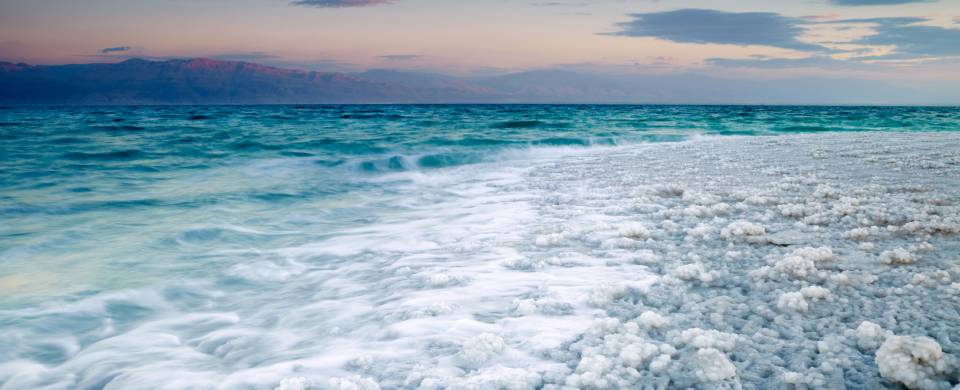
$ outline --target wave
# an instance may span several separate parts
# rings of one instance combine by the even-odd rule
[[[571,123],[554,121],[530,120],[513,120],[509,121],[506,121],[495,123],[489,127],[496,129],[517,129],[540,128],[562,129],[574,127]]]
[[[576,151],[586,151],[596,148],[608,148],[635,144],[684,141],[690,139],[690,136],[648,134],[641,137],[635,137],[628,139],[619,139],[611,137],[593,137],[587,138],[565,137],[549,137],[524,141],[510,141],[490,139],[430,140],[427,144],[443,146],[423,153],[385,153],[373,158],[354,159],[346,166],[369,174],[410,171],[424,171],[468,165],[529,158],[533,156],[541,156],[570,153]],[[316,163],[328,167],[341,167],[352,159],[318,159]]]
[[[268,144],[255,141],[251,140],[242,140],[229,144],[228,146],[230,149],[238,151],[252,151],[275,150],[280,150],[285,147],[282,145]]]
[[[507,121],[498,123],[491,125],[491,128],[500,129],[515,129],[532,128],[541,126],[546,123],[538,120],[515,120],[513,121]]]
[[[826,132],[836,130],[833,128],[825,126],[813,125],[798,125],[796,126],[788,126],[775,128],[772,130],[776,132],[791,133],[805,133],[822,132]]]
[[[134,131],[145,130],[146,127],[135,125],[96,125],[89,127],[94,130],[111,131]]]
[[[592,140],[588,139],[579,138],[563,137],[553,137],[549,138],[546,138],[532,142],[533,145],[551,145],[570,146],[574,145],[579,146],[588,146],[592,144]]]
[[[48,141],[49,143],[62,145],[71,144],[86,143],[91,141],[86,139],[77,137],[71,137],[60,137],[52,139]]]
[[[147,208],[165,205],[168,203],[157,199],[136,199],[132,200],[116,200],[83,202],[68,204],[41,205],[21,204],[0,209],[0,215],[16,216],[41,214],[48,215],[63,215],[84,212],[110,210],[128,210],[138,208]]]
[[[71,152],[65,153],[61,156],[66,159],[77,160],[97,160],[102,161],[125,160],[129,160],[140,159],[148,156],[148,154],[138,149],[126,149],[122,150],[118,150],[105,152]]]

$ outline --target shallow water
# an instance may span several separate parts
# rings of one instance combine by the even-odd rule
[[[956,233],[960,110],[953,108],[642,106],[261,106],[237,107],[11,108],[0,110],[0,346],[0,388],[246,388],[362,386],[444,388],[630,387],[642,380],[652,387],[710,385],[770,386],[783,383],[784,372],[803,372],[808,386],[843,383],[855,388],[893,384],[877,376],[872,351],[838,349],[833,364],[851,372],[839,378],[814,357],[756,368],[769,359],[753,340],[726,350],[739,375],[706,382],[693,370],[697,353],[675,334],[648,330],[643,338],[670,357],[671,368],[656,373],[645,358],[636,374],[583,362],[607,354],[619,364],[623,345],[596,349],[597,336],[624,334],[644,311],[658,311],[680,330],[701,328],[743,335],[761,328],[779,332],[780,342],[804,356],[822,337],[843,336],[867,319],[895,332],[933,336],[948,353],[957,353],[958,324],[945,319],[957,311]],[[846,292],[826,273],[821,280],[769,276],[775,281],[742,285],[748,274],[797,248],[830,246],[837,258],[834,273],[881,275],[876,287]],[[947,296],[936,317],[919,307],[912,326],[886,318],[879,301],[898,306],[922,290],[898,293],[903,299],[878,299],[917,274],[943,271],[949,280],[923,290],[922,297]],[[777,325],[798,313],[778,313],[779,295],[813,285],[830,287],[836,299],[802,313],[821,328],[815,335]],[[771,313],[726,309],[752,325],[733,325],[702,314],[712,309],[680,304],[684,299],[722,308],[727,301],[771,306]],[[873,233],[871,250],[843,235],[858,227],[914,226],[934,226],[915,234]],[[885,251],[903,247],[914,253],[928,251],[923,242],[935,248],[921,262],[896,268],[876,265]],[[741,219],[764,227],[763,241],[724,238],[722,230]],[[830,314],[851,300],[865,300],[870,308],[841,317]],[[876,209],[908,209],[919,202],[929,207],[879,219]],[[732,255],[743,265],[728,269]]]

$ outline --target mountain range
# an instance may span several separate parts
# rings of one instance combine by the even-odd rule
[[[690,73],[662,75],[638,74],[602,74],[551,69],[481,77],[461,77],[430,73],[380,69],[356,73],[331,73],[278,68],[251,63],[198,58],[156,61],[140,59],[131,59],[117,63],[57,65],[31,65],[19,63],[0,62],[0,104],[15,105],[223,104],[340,103],[616,103],[775,104],[813,103],[824,104],[937,104],[943,101],[930,101],[930,93],[920,93],[910,87],[870,80],[810,78],[755,80],[716,77]]]

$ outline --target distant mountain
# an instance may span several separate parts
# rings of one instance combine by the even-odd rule
[[[417,91],[417,100],[426,101],[443,102],[471,102],[498,101],[506,98],[503,93],[495,89],[489,88],[466,79],[431,73],[400,71],[384,69],[376,69],[351,75],[362,79],[402,88],[407,91]]]
[[[242,62],[217,61],[208,59],[153,61],[133,59],[119,63],[48,66],[32,66],[21,64],[3,64],[0,68],[0,102],[28,104],[239,104],[262,103],[334,103],[416,101],[431,98],[436,91],[425,91],[344,74],[311,72],[283,69]]]
[[[842,104],[871,103],[927,103],[912,89],[866,80],[792,79],[767,81],[718,78],[694,74],[654,75],[606,75],[558,70],[537,70],[497,76],[477,77],[457,77],[428,73],[380,70],[349,74],[317,72],[277,68],[250,63],[201,59],[154,61],[132,59],[120,63],[63,65],[52,66],[0,63],[0,104],[51,104],[55,105],[106,104],[263,104],[286,103],[731,103],[756,103],[779,104],[799,103]]]

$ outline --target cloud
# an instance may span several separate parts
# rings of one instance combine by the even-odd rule
[[[291,2],[292,5],[325,8],[332,8],[355,7],[380,5],[393,3],[395,0],[296,0]]]
[[[591,4],[583,2],[569,2],[549,1],[547,2],[540,2],[530,3],[530,6],[545,8],[559,8],[564,9],[588,7]],[[579,12],[557,12],[556,15],[567,16],[588,16],[593,14],[589,12],[577,11]]]
[[[930,20],[925,18],[903,17],[886,18],[850,19],[836,21],[835,23],[867,23],[873,25],[874,34],[859,38],[850,42],[854,44],[878,46],[895,46],[894,53],[901,58],[918,57],[939,57],[960,55],[960,29],[918,24]]]
[[[617,24],[622,30],[611,35],[638,37],[651,37],[681,43],[748,45],[761,45],[805,51],[828,51],[825,47],[800,41],[799,37],[805,32],[803,19],[783,16],[775,13],[759,12],[737,13],[703,9],[682,9],[673,11],[631,14],[632,21]]]
[[[420,59],[424,57],[423,55],[411,54],[394,54],[390,55],[385,55],[379,56],[379,58],[391,61],[404,61]]]
[[[552,2],[548,2],[530,3],[531,6],[544,7],[585,7],[589,5],[588,3],[580,2],[558,2],[554,1]]]
[[[665,71],[677,70],[684,67],[681,60],[677,57],[665,56],[646,56],[632,61],[607,63],[589,62],[558,64],[554,64],[550,69],[569,71],[602,75],[618,75],[644,73],[659,73]]]
[[[835,59],[827,56],[814,56],[802,58],[773,58],[762,56],[751,58],[709,58],[704,61],[706,65],[725,68],[779,69],[802,68],[811,68],[835,70],[864,70],[876,67],[860,62]]]
[[[829,2],[835,5],[848,6],[863,6],[892,5],[914,3],[933,2],[939,0],[829,0]]]
[[[111,47],[105,48],[100,50],[99,53],[104,54],[112,53],[117,52],[125,52],[129,51],[133,49],[131,46],[119,46],[115,47]]]
[[[877,18],[842,19],[816,23],[820,24],[836,24],[841,26],[868,25],[873,33],[849,41],[833,43],[862,46],[858,49],[844,51],[853,56],[846,59],[838,59],[820,55],[803,58],[781,58],[759,57],[742,59],[720,58],[708,58],[705,63],[716,67],[735,68],[780,69],[787,68],[810,68],[844,70],[860,70],[879,69],[884,63],[872,61],[902,61],[915,62],[919,60],[925,63],[950,59],[960,59],[960,28],[950,28],[926,25],[931,19],[919,17],[883,17]],[[889,48],[886,53],[880,54],[864,55],[864,53],[876,53],[879,47]]]

